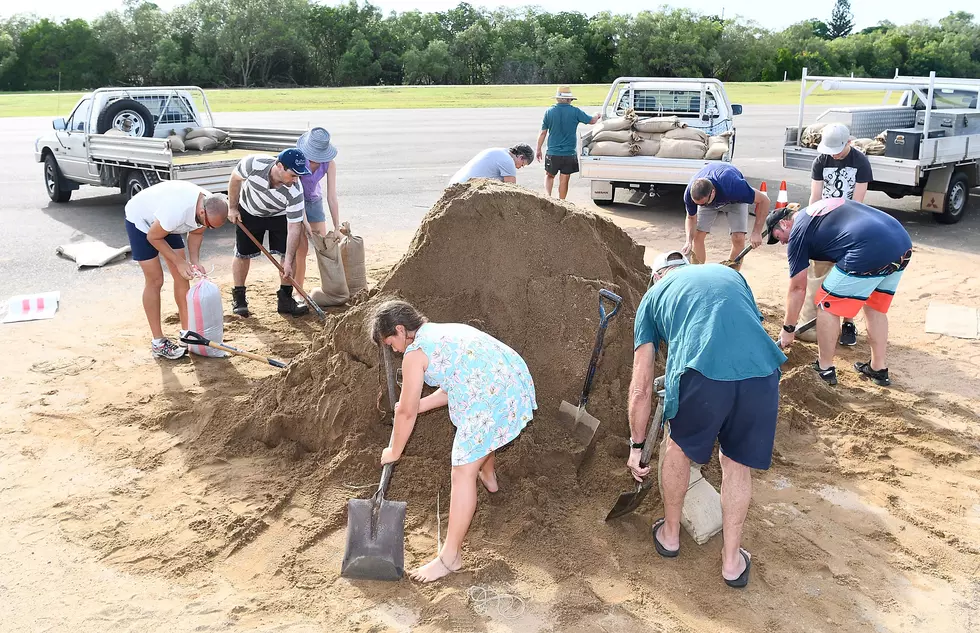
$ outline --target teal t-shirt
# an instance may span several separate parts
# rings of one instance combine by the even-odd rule
[[[644,295],[637,310],[634,332],[635,348],[652,342],[658,350],[661,340],[669,346],[666,371],[665,419],[670,420],[677,415],[680,377],[687,370],[692,368],[711,380],[733,381],[769,376],[788,359],[761,325],[762,316],[757,307],[752,291],[739,272],[719,264],[687,265],[670,272]]]
[[[566,103],[559,103],[548,109],[545,114],[542,125],[542,130],[548,130],[548,143],[547,154],[554,156],[574,156],[576,152],[576,131],[579,123],[589,123],[593,118],[579,108]]]

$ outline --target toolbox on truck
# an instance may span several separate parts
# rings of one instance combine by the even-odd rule
[[[980,134],[980,110],[970,109],[952,109],[948,110],[933,111],[930,118],[930,131],[947,130],[946,136],[956,136]],[[916,128],[924,128],[925,111],[918,111],[916,119]]]
[[[885,131],[885,149],[884,153],[885,157],[913,160],[918,160],[920,147],[925,132],[922,128],[914,128],[892,129]],[[929,133],[931,138],[945,137],[945,130],[933,130]]]

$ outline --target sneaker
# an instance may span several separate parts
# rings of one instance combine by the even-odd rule
[[[875,382],[877,385],[885,387],[890,386],[890,381],[887,368],[880,370],[872,370],[870,361],[866,363],[858,362],[854,364],[854,367],[859,373]]]
[[[243,317],[249,317],[250,313],[248,307],[248,303],[246,299],[246,290],[244,286],[240,287],[234,287],[232,292],[233,298],[233,314]]]
[[[151,342],[151,349],[154,357],[163,358],[174,360],[181,358],[187,350],[176,345],[168,339],[164,338],[158,342],[156,341]]]
[[[281,288],[277,293],[278,305],[277,312],[281,314],[290,314],[295,317],[303,316],[309,312],[309,306],[304,303],[298,303],[293,297],[291,288],[285,289]]]
[[[839,340],[839,344],[843,346],[856,346],[856,335],[857,333],[855,324],[853,322],[845,321],[842,324]]]
[[[826,383],[831,386],[836,386],[838,382],[835,366],[832,366],[826,369],[821,369],[819,365],[819,361],[814,361],[811,366]]]

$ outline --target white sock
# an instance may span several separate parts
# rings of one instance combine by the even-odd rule
[[[164,336],[163,338],[155,338],[151,341],[153,345],[161,345],[167,340]]]

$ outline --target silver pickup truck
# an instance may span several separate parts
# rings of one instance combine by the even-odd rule
[[[817,117],[817,121],[845,123],[854,139],[880,139],[879,155],[868,155],[874,175],[868,189],[883,192],[896,200],[907,196],[920,196],[920,210],[932,213],[937,222],[947,224],[959,223],[967,209],[970,189],[980,185],[980,111],[978,103],[980,79],[937,78],[934,71],[927,77],[896,76],[891,79],[871,79],[813,76],[803,69],[798,125],[786,129],[782,158],[784,168],[808,171],[817,155],[816,148],[805,145],[804,107],[806,98],[818,87],[828,90],[856,90],[886,92],[881,106],[830,108]],[[896,103],[889,104],[896,92],[901,94]]]
[[[54,119],[52,131],[35,141],[35,160],[44,165],[44,179],[49,197],[55,202],[68,202],[73,191],[84,185],[118,188],[127,198],[162,180],[187,180],[213,192],[226,192],[230,174],[241,158],[251,153],[275,153],[293,146],[302,131],[254,128],[221,128],[230,134],[231,147],[206,151],[175,152],[167,138],[172,130],[182,131],[188,128],[214,127],[214,119],[203,89],[193,86],[180,87],[101,88],[82,96],[68,117]]]

